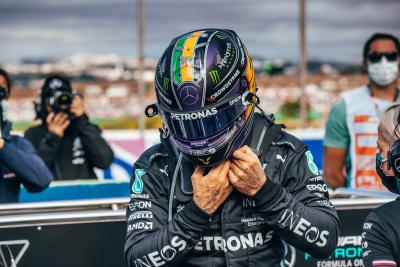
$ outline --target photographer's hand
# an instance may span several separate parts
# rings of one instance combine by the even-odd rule
[[[77,117],[78,117],[82,116],[85,112],[85,107],[84,102],[81,96],[77,95],[75,95],[72,102],[70,110],[71,113]]]
[[[52,111],[47,117],[46,121],[49,132],[50,132],[60,137],[63,137],[65,129],[69,126],[70,122],[68,118],[67,114],[61,112],[56,114],[55,115]]]
[[[206,175],[204,173],[205,171],[203,167],[197,167],[194,172],[191,178],[192,178],[193,191],[194,193],[193,198],[198,207],[211,216],[218,208],[227,198],[230,194],[232,192],[233,188],[228,179],[227,174],[231,164],[229,160],[225,160],[220,163],[212,168]]]
[[[265,183],[267,179],[263,169],[259,160],[256,154],[247,146],[243,146],[243,147],[235,151],[233,155],[232,163],[229,170],[228,175],[230,183],[239,191],[244,194],[251,197],[255,195],[261,188]]]
[[[0,138],[0,148],[1,150],[4,146],[4,142],[5,144],[4,139]]]

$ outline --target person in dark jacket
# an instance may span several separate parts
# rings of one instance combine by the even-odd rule
[[[129,267],[167,266],[280,266],[290,244],[318,258],[328,257],[336,246],[339,234],[339,222],[336,211],[329,201],[328,190],[310,152],[304,143],[282,130],[282,126],[274,124],[272,115],[255,112],[259,102],[257,97],[253,66],[244,45],[236,33],[230,30],[205,29],[187,33],[174,39],[165,51],[157,65],[155,80],[157,103],[146,107],[146,116],[162,115],[164,126],[161,132],[160,143],[145,151],[135,163],[130,186],[130,201],[127,208],[127,233],[125,243],[125,258]]]
[[[25,136],[34,146],[37,152],[51,170],[55,176],[56,180],[83,179],[97,179],[96,175],[93,169],[95,167],[102,169],[106,169],[111,165],[114,155],[112,150],[105,140],[101,136],[101,130],[95,125],[90,123],[88,117],[85,112],[84,102],[81,96],[73,92],[70,82],[64,75],[55,74],[47,77],[41,89],[40,96],[40,103],[36,103],[36,108],[37,116],[43,121],[40,125],[30,128],[25,132]]]
[[[12,126],[11,122],[7,120],[7,115],[8,107],[7,103],[11,90],[11,81],[9,75],[4,69],[0,68],[0,114],[1,112],[0,126],[0,203],[12,203],[19,202],[20,185],[22,184],[29,192],[39,192],[45,189],[54,178],[44,163],[36,153],[34,149],[30,143],[22,137],[10,134]]]
[[[367,217],[363,225],[362,241],[363,257],[364,267],[373,267],[378,266],[383,267],[400,266],[400,204],[400,197],[372,210]],[[381,115],[378,127],[378,136],[377,141],[378,151],[376,154],[376,171],[382,181],[382,183],[390,192],[400,195],[400,105],[397,104],[390,107]]]

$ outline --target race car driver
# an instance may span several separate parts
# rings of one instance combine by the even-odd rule
[[[125,247],[125,257],[129,267],[157,266],[229,266],[278,266],[283,259],[288,245],[299,248],[316,257],[328,257],[336,246],[339,233],[339,223],[337,215],[328,198],[327,188],[310,152],[301,141],[281,130],[282,126],[273,124],[273,116],[255,112],[258,102],[253,66],[246,48],[236,33],[230,30],[212,29],[203,29],[184,34],[172,40],[157,64],[155,82],[157,103],[146,108],[147,116],[161,115],[164,125],[161,131],[160,143],[147,150],[134,165],[134,170],[131,182],[131,197],[127,210],[127,233]]]

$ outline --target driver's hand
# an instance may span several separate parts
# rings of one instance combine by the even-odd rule
[[[229,181],[228,176],[228,171],[230,167],[231,163],[229,160],[225,160],[212,168],[208,173],[209,174],[204,175],[205,169],[202,167],[197,167],[194,172],[192,176],[192,180],[193,190],[194,193],[193,198],[198,207],[208,214],[210,215],[214,213],[227,198],[230,194],[232,192],[233,188]]]

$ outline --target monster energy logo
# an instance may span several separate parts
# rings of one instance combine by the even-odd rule
[[[216,84],[217,84],[221,81],[220,80],[219,74],[217,70],[214,70],[209,73],[213,83]]]
[[[165,77],[163,78],[164,88],[166,91],[168,88],[169,82],[169,78]]]
[[[226,39],[226,36],[225,36],[221,34],[216,34],[215,36],[222,40]]]

